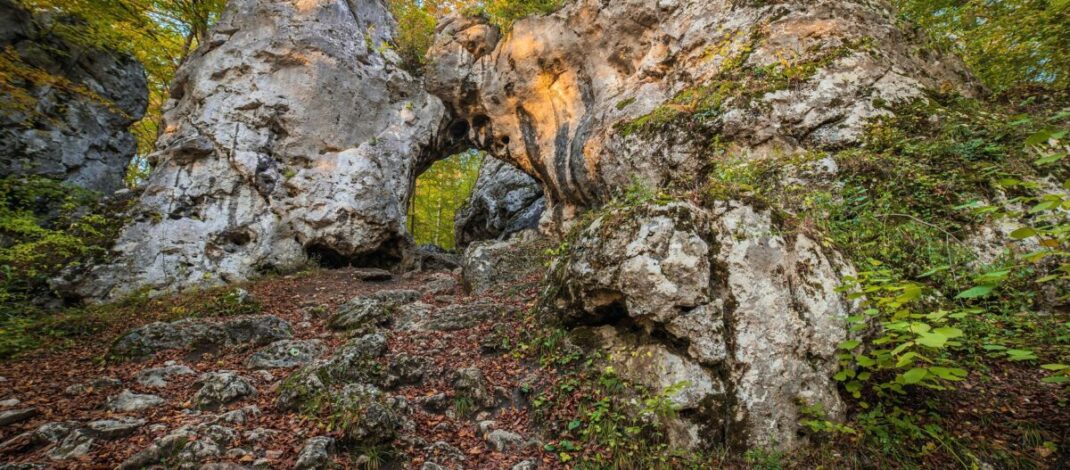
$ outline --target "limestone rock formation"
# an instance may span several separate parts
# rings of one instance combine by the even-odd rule
[[[653,186],[702,182],[718,146],[750,154],[855,144],[868,118],[889,112],[881,105],[923,95],[924,90],[950,87],[970,92],[969,77],[959,60],[920,48],[921,37],[897,28],[893,9],[881,1],[743,2],[724,0],[626,0],[622,1],[578,0],[549,15],[519,20],[505,37],[481,19],[454,17],[442,23],[430,56],[434,58],[427,89],[443,99],[455,116],[452,128],[468,129],[470,140],[496,157],[513,163],[542,182],[555,215],[567,219],[576,207],[596,206],[636,179]],[[634,132],[640,128],[656,132]]]
[[[846,338],[845,321],[850,305],[836,287],[850,268],[804,233],[790,233],[773,223],[769,214],[738,203],[724,203],[710,210],[680,201],[661,205],[654,203],[607,211],[581,232],[570,255],[553,266],[553,304],[569,323],[601,325],[593,344],[608,349],[624,376],[659,390],[675,390],[670,398],[679,405],[681,421],[672,427],[676,444],[687,447],[717,444],[793,447],[802,406],[820,405],[831,418],[842,416],[844,408],[830,378],[836,369],[835,346]]]
[[[111,51],[89,49],[72,43],[50,32],[53,23],[75,21],[70,18],[34,16],[10,0],[0,0],[0,50],[11,49],[25,65],[41,69],[60,79],[54,83],[38,83],[19,76],[5,77],[5,82],[15,87],[16,93],[6,90],[0,101],[0,175],[42,175],[104,193],[110,193],[122,188],[126,167],[137,150],[136,140],[127,129],[142,116],[149,100],[144,68],[132,57]],[[29,98],[29,102],[20,103],[17,96]]]
[[[541,187],[537,181],[512,165],[492,157],[487,157],[482,166],[470,198],[455,215],[455,239],[459,247],[465,247],[476,241],[505,238],[522,230],[537,228],[545,205],[545,201]]]
[[[396,54],[380,45],[391,41],[395,26],[382,0],[233,0],[209,36],[178,72],[173,84],[172,101],[167,104],[157,153],[151,156],[155,169],[133,214],[135,220],[124,231],[115,246],[118,262],[97,269],[83,285],[81,294],[95,298],[116,297],[144,287],[166,290],[244,279],[264,271],[295,269],[311,259],[328,264],[390,264],[403,258],[407,242],[403,223],[407,198],[422,155],[437,134],[444,108],[439,101],[423,92],[421,84],[401,68]]]

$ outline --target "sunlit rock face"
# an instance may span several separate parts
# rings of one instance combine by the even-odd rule
[[[713,140],[747,155],[846,146],[857,142],[867,119],[886,112],[881,105],[920,96],[927,89],[951,88],[971,92],[968,76],[959,60],[924,50],[918,34],[897,28],[893,10],[882,1],[753,2],[720,0],[576,0],[554,14],[520,20],[507,35],[479,19],[456,17],[443,21],[430,56],[434,60],[427,89],[443,99],[460,122],[467,122],[472,139],[498,157],[516,164],[542,182],[557,216],[569,216],[573,207],[593,207],[636,178],[652,186],[693,183],[707,176]],[[621,131],[621,126],[645,116],[665,116],[661,111],[689,112],[697,104],[686,98],[700,86],[727,84],[724,101],[706,116],[702,131],[671,126],[641,135]],[[768,86],[754,94],[731,92],[731,83],[758,70],[769,72]]]
[[[400,58],[382,44],[390,42],[395,26],[388,11],[380,0],[231,0],[209,39],[178,72],[153,161],[155,168],[134,213],[134,219],[114,247],[119,259],[114,265],[98,267],[83,286],[81,294],[97,298],[114,297],[143,288],[170,290],[225,281],[238,281],[263,272],[296,268],[313,259],[329,263],[390,264],[402,259],[407,244],[404,226],[405,203],[421,155],[438,130],[445,109],[439,100],[424,93],[420,82],[399,67]]]
[[[34,16],[11,0],[0,0],[0,50],[9,50],[28,66],[45,71],[57,80],[46,83],[23,77],[4,76],[4,85],[13,87],[4,90],[0,100],[0,177],[15,175],[40,175],[106,194],[122,188],[126,168],[137,149],[137,142],[128,128],[144,114],[149,99],[144,68],[132,57],[112,51],[87,49],[82,45],[74,44],[48,31],[58,22],[75,21],[70,18]],[[29,98],[29,102],[19,102],[18,94]]]

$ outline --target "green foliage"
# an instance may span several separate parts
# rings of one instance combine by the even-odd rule
[[[205,318],[255,314],[261,311],[261,305],[244,297],[234,287],[220,287],[153,299],[143,293],[109,304],[65,309],[57,312],[39,312],[29,311],[20,316],[0,317],[0,359],[7,359],[23,353],[43,348],[65,348],[79,341],[118,333],[128,328],[130,319],[135,317],[145,321],[172,321],[184,318]]]
[[[834,378],[844,383],[846,390],[858,399],[867,387],[880,395],[889,392],[904,394],[907,386],[921,386],[943,390],[948,382],[961,381],[969,374],[945,353],[947,349],[960,344],[957,338],[963,337],[963,331],[955,326],[955,321],[967,315],[966,311],[927,310],[922,299],[925,286],[914,282],[897,280],[892,270],[882,268],[882,262],[870,260],[871,269],[845,279],[845,290],[851,292],[847,298],[860,301],[863,312],[848,319],[851,333],[858,338],[839,343],[841,368]],[[863,407],[870,406],[863,401]]]
[[[104,257],[121,224],[116,222],[114,214],[121,208],[107,206],[99,202],[98,196],[92,192],[42,177],[8,177],[0,181],[0,317],[24,316],[35,311],[34,301],[44,298],[55,298],[47,282],[65,269],[97,261]]]
[[[490,17],[492,23],[508,31],[516,21],[533,15],[553,13],[564,4],[564,0],[487,0],[482,2],[482,11]]]
[[[850,339],[839,345],[840,368],[835,377],[861,408],[846,426],[813,416],[805,416],[801,423],[815,433],[865,444],[865,452],[878,451],[882,457],[907,462],[937,452],[967,465],[977,449],[967,448],[940,425],[948,417],[935,410],[943,396],[935,392],[954,388],[958,382],[984,380],[993,367],[1041,367],[1035,372],[1050,384],[1070,382],[1070,324],[1060,306],[1067,302],[1067,201],[1068,177],[1066,136],[1070,127],[1070,112],[1058,111],[1058,100],[1027,99],[1019,103],[1001,103],[934,94],[928,98],[897,106],[870,125],[862,146],[829,152],[775,153],[758,158],[724,151],[711,152],[710,181],[703,191],[707,201],[742,200],[771,210],[782,231],[803,231],[851,257],[860,272],[844,280],[842,290],[861,307],[849,320]],[[1008,226],[1003,252],[978,260],[976,234],[981,226]]]
[[[901,16],[922,26],[931,33],[937,44],[961,55],[986,85],[997,91],[1030,84],[1034,84],[1064,89],[1070,86],[1070,53],[1065,46],[1070,43],[1070,3],[1065,0],[1004,0],[996,2],[985,0],[896,0]]]
[[[592,361],[569,379],[563,381],[553,395],[557,400],[578,397],[580,401],[571,417],[561,415],[562,421],[556,425],[558,432],[557,438],[546,444],[544,450],[556,454],[560,462],[570,464],[577,468],[673,468],[689,460],[686,454],[671,447],[662,424],[664,420],[674,417],[676,412],[671,397],[688,385],[684,381],[660,391],[650,391],[621,379],[611,365],[598,370],[593,365],[598,361]],[[544,399],[538,401],[538,407],[544,409],[552,405]]]
[[[408,70],[418,74],[426,63],[426,55],[433,42],[435,29],[437,22],[435,16],[417,0],[391,0],[388,5],[390,10],[397,22],[398,28],[394,40],[396,50],[403,60]]]
[[[409,229],[418,244],[433,244],[446,249],[453,249],[456,245],[454,237],[454,220],[456,213],[467,201],[475,185],[485,153],[470,151],[455,155],[437,162],[417,178],[409,211]]]

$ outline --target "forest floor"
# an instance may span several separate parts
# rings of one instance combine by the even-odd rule
[[[161,352],[140,361],[110,362],[105,359],[112,341],[125,331],[167,314],[163,312],[145,312],[114,322],[111,327],[58,350],[33,353],[0,365],[0,400],[20,400],[13,408],[34,408],[37,413],[32,418],[0,428],[0,461],[45,463],[52,468],[112,468],[180,426],[214,422],[223,412],[255,405],[259,410],[242,423],[228,424],[241,438],[229,447],[244,449],[205,460],[281,468],[292,468],[307,439],[316,436],[341,436],[338,429],[328,430],[330,422],[293,411],[276,410],[277,388],[290,371],[278,368],[266,374],[246,369],[244,361],[255,349],[225,349],[197,356],[181,349]],[[537,282],[529,282],[529,287],[506,296],[484,295],[479,302],[495,302],[516,315],[489,320],[471,328],[451,332],[389,331],[386,358],[403,352],[426,359],[432,365],[423,383],[391,390],[391,395],[404,397],[409,403],[444,392],[451,397],[450,372],[467,367],[479,367],[491,387],[513,390],[542,379],[539,370],[524,363],[516,354],[481,354],[481,340],[492,335],[518,335],[523,329],[520,315],[534,298]],[[267,279],[243,286],[262,308],[259,314],[277,316],[293,326],[294,339],[317,339],[326,343],[328,353],[343,344],[347,334],[327,329],[328,315],[349,299],[377,291],[420,288],[430,274],[418,274],[407,279],[372,282],[359,280],[360,270],[349,269],[317,270],[302,274]],[[376,458],[406,462],[405,466],[418,467],[430,457],[422,444],[447,443],[436,448],[462,452],[455,460],[467,468],[507,468],[526,459],[543,467],[553,462],[554,458],[536,446],[524,445],[505,453],[492,450],[477,428],[477,418],[495,420],[495,429],[508,430],[526,438],[534,437],[531,420],[524,406],[504,407],[479,416],[461,417],[454,413],[435,414],[413,406],[411,434],[394,446],[395,455]],[[230,404],[218,414],[193,410],[196,375],[176,377],[163,388],[145,387],[135,379],[140,370],[162,366],[170,360],[188,366],[198,373],[228,369],[250,379],[258,394]],[[63,443],[30,444],[32,431],[49,422],[113,420],[124,415],[146,419],[146,423],[128,436],[113,440],[97,440],[87,454],[68,460],[50,460],[48,454]],[[135,393],[156,395],[167,400],[163,405],[138,413],[109,412],[105,402],[125,388]],[[457,288],[452,295],[427,295],[421,300],[437,307],[476,301]],[[375,466],[376,462],[356,462],[357,455],[337,454],[331,458],[341,467]],[[86,383],[84,390],[71,394],[67,388]],[[108,385],[102,378],[119,380]]]
[[[213,455],[210,451],[198,463],[225,463],[218,468],[293,468],[308,440],[319,435],[342,439],[344,432],[328,418],[277,408],[280,385],[294,369],[252,370],[244,363],[258,348],[240,348],[205,351],[172,348],[140,360],[107,360],[109,348],[124,332],[156,320],[192,315],[190,304],[219,293],[207,292],[160,299],[123,310],[81,337],[0,363],[0,412],[32,408],[35,415],[0,427],[0,462],[44,464],[48,468],[114,468],[181,427],[217,423],[227,411],[243,411],[244,419],[225,423],[235,438]],[[389,388],[388,394],[409,403],[406,421],[392,445],[379,448],[351,448],[331,454],[330,461],[342,468],[419,468],[432,460],[446,468],[481,468],[549,468],[571,468],[560,452],[548,451],[545,445],[568,436],[559,423],[581,413],[578,407],[583,391],[559,392],[555,410],[535,414],[529,400],[529,389],[564,390],[562,372],[517,347],[530,339],[534,325],[529,314],[537,299],[542,273],[537,270],[507,288],[474,297],[466,296],[458,284],[446,295],[427,293],[420,300],[439,310],[450,305],[493,303],[505,314],[457,331],[384,329],[388,351],[377,359],[385,369],[400,354],[419,358],[429,367],[420,383]],[[983,374],[975,373],[954,392],[923,394],[902,408],[916,417],[920,439],[934,442],[930,449],[899,456],[899,442],[884,441],[856,417],[849,425],[865,435],[833,435],[806,451],[789,455],[772,452],[745,453],[711,452],[708,465],[732,468],[869,468],[900,467],[908,460],[925,467],[971,467],[969,455],[982,457],[993,468],[1065,468],[1070,459],[1070,417],[1065,390],[1055,386],[1038,386],[1036,367],[996,362]],[[381,291],[424,288],[437,273],[422,273],[381,281],[364,281],[362,270],[347,268],[273,277],[242,286],[259,305],[258,315],[274,315],[291,324],[294,339],[323,341],[327,357],[354,336],[328,327],[330,317],[350,299]],[[71,458],[57,460],[49,457],[76,442],[42,440],[39,429],[47,423],[66,422],[88,423],[127,417],[144,419],[144,423],[123,437],[97,438]],[[232,370],[249,380],[258,392],[213,412],[195,409],[198,373]],[[454,384],[455,371],[472,367],[482,371],[489,389],[509,397],[482,411],[461,412]],[[163,397],[164,404],[139,412],[111,412],[106,402],[124,390]],[[197,374],[172,377],[164,387],[148,387],[137,381],[139,371],[164,366],[170,361],[191,367]],[[522,440],[498,452],[479,423],[494,420],[493,429],[512,433]],[[444,393],[446,409],[432,410],[417,404]],[[221,321],[229,317],[206,316],[196,321]],[[928,437],[928,424],[941,429]],[[158,464],[167,466],[177,463],[163,458]],[[512,345],[504,348],[487,347],[489,343]],[[599,449],[577,450],[578,457]]]

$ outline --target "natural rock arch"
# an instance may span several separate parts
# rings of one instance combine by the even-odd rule
[[[96,269],[80,294],[95,298],[115,297],[141,288],[170,289],[246,279],[264,271],[292,269],[308,261],[310,255],[377,264],[403,262],[406,255],[405,209],[416,174],[453,150],[476,147],[515,165],[544,185],[552,220],[564,224],[581,208],[597,206],[636,179],[652,186],[695,183],[710,171],[709,135],[722,136],[729,151],[758,158],[767,153],[844,146],[856,142],[867,118],[889,112],[879,104],[910,99],[939,86],[971,91],[968,75],[954,58],[915,50],[916,35],[896,29],[892,11],[882,2],[829,1],[747,4],[736,2],[630,0],[608,4],[594,0],[576,0],[554,14],[519,21],[507,36],[480,19],[455,17],[441,22],[431,54],[433,62],[423,82],[402,69],[396,53],[377,45],[392,41],[394,23],[381,0],[233,0],[207,41],[178,73],[154,161],[157,166],[117,247],[119,262]],[[692,110],[680,97],[729,78],[734,70],[777,70],[777,66],[805,66],[805,77],[783,85],[724,96],[702,133],[666,118]]]

